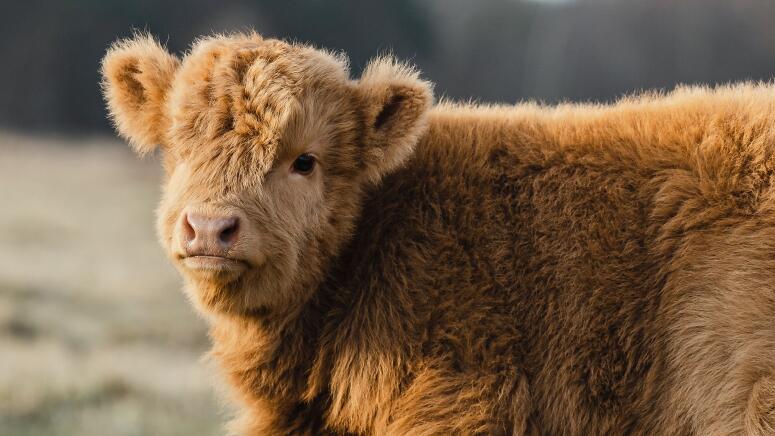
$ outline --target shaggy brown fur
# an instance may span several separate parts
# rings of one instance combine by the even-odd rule
[[[431,108],[430,86],[410,68],[385,58],[373,62],[359,80],[349,80],[345,59],[307,47],[249,35],[217,36],[200,41],[180,62],[147,36],[115,44],[103,63],[107,101],[118,130],[142,153],[161,143],[168,176],[159,215],[159,233],[165,249],[186,278],[188,294],[212,324],[213,351],[245,412],[237,427],[246,434],[333,433],[417,435],[444,434],[773,434],[775,421],[775,189],[771,184],[775,167],[775,88],[769,85],[737,85],[717,89],[683,88],[668,94],[624,99],[615,105],[491,106],[441,104]],[[209,213],[234,213],[247,223],[229,256],[246,266],[235,271],[190,269],[179,236],[180,217],[187,206]],[[288,169],[300,153],[312,153],[320,163],[310,175],[300,175]]]

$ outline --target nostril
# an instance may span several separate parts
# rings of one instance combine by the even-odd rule
[[[196,237],[196,228],[192,225],[191,220],[188,213],[185,213],[182,220],[182,235],[185,242],[189,242],[193,241]]]
[[[239,227],[239,221],[236,217],[232,217],[225,220],[224,224],[218,236],[220,242],[225,245],[232,245],[234,242],[238,233]]]

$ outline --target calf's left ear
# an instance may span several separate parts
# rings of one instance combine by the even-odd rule
[[[364,113],[364,160],[367,178],[377,183],[381,178],[404,162],[411,154],[419,138],[425,131],[427,113],[433,101],[432,84],[419,78],[419,74],[413,67],[398,62],[390,57],[383,57],[370,62],[364,71],[358,84],[363,103]]]
[[[139,34],[133,38],[118,41],[109,49],[102,62],[102,88],[111,118],[119,134],[130,142],[135,151],[142,155],[152,151],[159,144],[163,142],[165,133],[169,126],[168,114],[165,109],[167,94],[179,64],[178,58],[171,54],[149,35]]]

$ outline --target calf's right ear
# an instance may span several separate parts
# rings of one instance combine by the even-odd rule
[[[169,126],[169,118],[165,108],[168,91],[180,62],[178,58],[171,54],[152,37],[144,34],[132,38],[118,41],[111,46],[102,61],[102,89],[113,124],[120,135],[126,139],[137,153],[142,155],[154,150],[156,146],[164,141],[165,133]]]

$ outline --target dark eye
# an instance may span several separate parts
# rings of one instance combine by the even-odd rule
[[[293,171],[300,174],[305,175],[309,174],[313,171],[316,162],[315,157],[310,154],[305,153],[297,157],[292,166]]]

